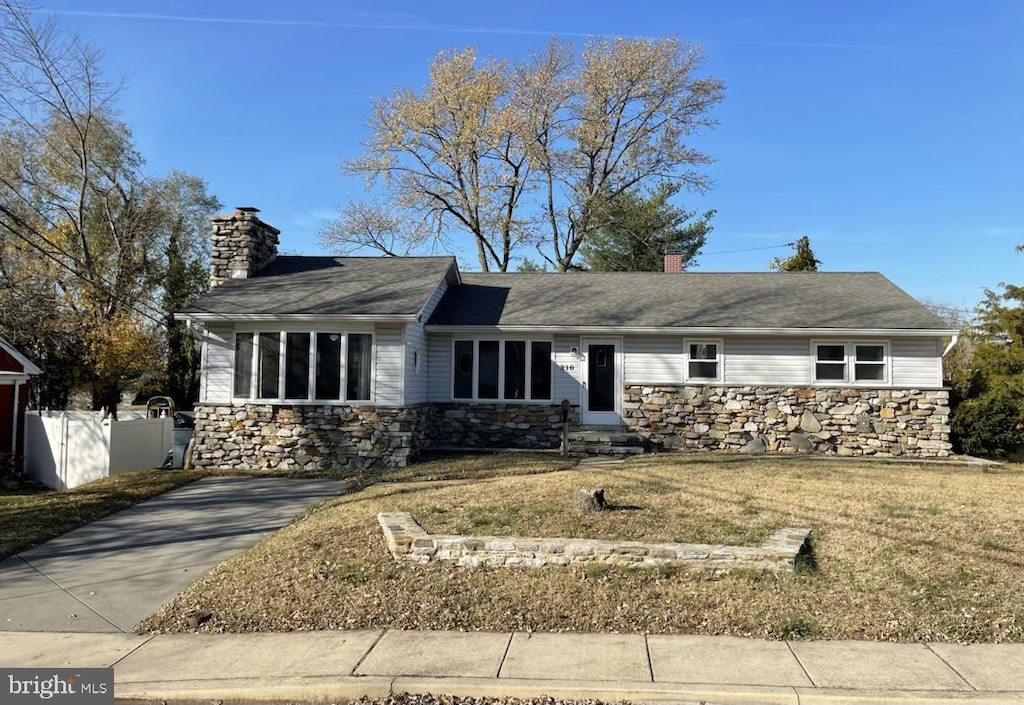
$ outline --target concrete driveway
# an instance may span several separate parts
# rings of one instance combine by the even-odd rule
[[[284,527],[311,506],[339,494],[340,484],[335,481],[277,478],[207,477],[68,533],[0,563],[0,631],[126,632],[217,564],[255,544],[264,535]]]

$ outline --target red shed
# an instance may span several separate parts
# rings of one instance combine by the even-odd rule
[[[42,372],[33,363],[20,353],[4,339],[0,337],[0,456],[11,454],[18,458],[23,457],[24,445],[24,428],[25,412],[28,406],[30,391],[30,378]]]

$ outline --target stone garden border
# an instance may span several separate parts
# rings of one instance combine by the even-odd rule
[[[793,572],[797,556],[808,542],[811,530],[806,528],[781,528],[773,533],[758,547],[672,543],[648,543],[591,539],[506,537],[428,534],[408,512],[383,512],[377,516],[389,549],[396,560],[423,563],[443,561],[465,566],[512,566],[535,567],[548,565],[567,566],[600,563],[615,566],[640,567],[675,566],[720,572],[742,569],[782,572]]]

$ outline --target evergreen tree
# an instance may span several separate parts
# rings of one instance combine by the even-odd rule
[[[769,267],[774,270],[791,272],[800,271],[817,271],[821,261],[816,258],[810,246],[808,236],[803,236],[789,245],[795,249],[795,253],[786,259],[776,258],[769,263]]]
[[[681,190],[682,184],[663,183],[650,195],[634,192],[627,192],[605,202],[597,211],[597,218],[602,223],[582,249],[586,266],[595,271],[663,271],[665,251],[677,252],[682,256],[683,270],[697,256],[712,228],[710,221],[715,212],[711,209],[696,220],[691,220],[695,214],[672,204],[669,199]]]

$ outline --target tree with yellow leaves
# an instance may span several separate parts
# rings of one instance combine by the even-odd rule
[[[178,243],[168,243],[175,218],[193,218],[174,197],[173,175],[165,180],[150,180],[142,174],[143,159],[134,146],[130,128],[117,117],[113,107],[119,87],[103,80],[98,51],[61,31],[53,20],[36,21],[30,9],[11,0],[0,0],[0,252],[5,258],[0,277],[0,329],[15,327],[22,332],[13,342],[29,341],[28,350],[44,363],[43,389],[53,401],[67,403],[67,386],[79,381],[91,384],[94,407],[115,415],[124,383],[146,373],[160,374],[158,331],[167,324],[159,301],[169,267],[169,254],[194,251],[184,239],[195,231],[191,227]],[[53,327],[67,333],[51,342],[63,352],[47,349]],[[44,365],[47,360],[64,364]]]
[[[554,38],[545,50],[521,61],[479,60],[475,48],[441,52],[430,66],[427,87],[419,93],[403,88],[373,104],[363,155],[342,164],[344,173],[366,177],[369,186],[381,186],[383,196],[378,203],[350,203],[322,234],[324,245],[345,251],[370,248],[390,254],[445,246],[461,233],[471,236],[482,271],[506,271],[517,248],[535,244],[543,258],[559,272],[571,269],[582,245],[605,224],[600,215],[608,212],[607,202],[665,180],[699,192],[710,184],[700,169],[712,160],[689,142],[698,132],[716,123],[709,113],[725,94],[721,80],[697,74],[703,61],[702,49],[673,37],[658,39],[590,39],[578,53],[571,44]]]

